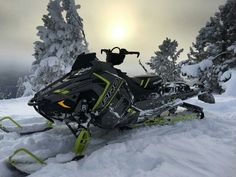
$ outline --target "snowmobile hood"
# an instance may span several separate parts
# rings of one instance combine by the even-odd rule
[[[65,89],[66,87],[72,83],[71,80],[74,82],[78,82],[78,80],[82,80],[88,78],[86,75],[96,65],[95,63],[100,63],[96,57],[96,53],[89,53],[87,54],[83,53],[79,55],[75,61],[70,72],[61,78],[55,81],[47,86],[43,89],[36,93],[34,97],[28,102],[28,105],[33,106],[37,105],[44,100],[44,97],[46,97],[52,94],[57,94],[61,93],[61,95],[68,95],[66,94],[70,91],[67,89]],[[61,99],[60,96],[59,99]]]

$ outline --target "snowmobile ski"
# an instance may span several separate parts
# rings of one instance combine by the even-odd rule
[[[27,149],[21,147],[16,150],[8,157],[7,161],[9,165],[10,165],[19,171],[26,174],[30,174],[40,169],[46,165],[52,162],[51,160],[56,157],[50,157],[44,158],[40,157],[34,153]],[[59,162],[54,160],[53,162],[60,163],[66,163],[72,161],[76,161],[80,160],[85,157],[84,156],[86,149],[87,146],[89,142],[89,138],[90,136],[89,132],[85,129],[81,129],[75,142],[73,152],[71,152],[67,158]]]
[[[52,122],[46,121],[48,122],[43,123],[39,123],[27,125],[22,125],[11,117],[9,116],[5,116],[0,119],[0,129],[5,132],[8,133],[14,132],[19,134],[22,135],[27,135],[35,133],[42,132],[52,129]],[[3,121],[8,121],[12,124],[15,126],[5,126],[3,125]]]

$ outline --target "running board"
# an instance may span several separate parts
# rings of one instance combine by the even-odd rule
[[[179,122],[190,120],[199,119],[203,119],[204,117],[203,109],[201,107],[184,102],[179,102],[181,101],[177,102],[173,102],[172,104],[166,105],[160,109],[154,110],[151,115],[150,113],[152,112],[147,112],[141,116],[143,116],[143,118],[140,118],[140,121],[136,123],[123,127],[122,128],[136,128],[146,126],[161,125],[159,126],[168,125],[173,125]],[[172,110],[176,111],[178,107],[181,107],[186,109],[185,111],[181,112],[172,113]],[[167,115],[163,115],[164,113],[168,113]]]

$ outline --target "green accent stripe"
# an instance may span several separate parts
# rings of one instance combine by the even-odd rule
[[[105,95],[105,92],[106,94],[108,87],[109,89],[110,83],[106,78],[105,78],[98,74],[94,73],[92,74],[94,75],[98,78],[105,82],[106,84],[106,86],[103,92],[99,97],[96,103],[92,109],[92,111],[96,111],[95,110],[99,105]]]
[[[65,95],[69,93],[71,91],[64,89],[58,89],[54,91],[53,92],[53,93],[60,94],[64,94]]]
[[[140,86],[142,86],[144,82],[144,80],[141,80]]]
[[[21,128],[23,127],[9,116],[6,116],[0,119],[0,123],[1,122],[4,120],[8,120],[12,122],[14,124],[19,128]],[[1,123],[0,125],[2,127],[3,127]]]
[[[148,78],[146,83],[144,87],[145,88],[146,88],[150,80],[150,78]]]
[[[8,159],[8,161],[12,164],[16,163],[14,162],[16,161],[12,160],[13,157],[20,152],[23,152],[27,154],[34,160],[38,163],[44,165],[46,164],[44,161],[32,153],[28,150],[24,148],[20,148],[16,150]]]
[[[198,115],[197,113],[190,113],[192,114],[184,115],[180,115],[175,117],[171,120],[171,124],[174,124],[178,122],[183,121],[195,119],[199,116]]]
[[[102,110],[103,111],[110,103],[116,95],[123,83],[123,82],[122,80],[120,84],[113,95],[110,100],[104,107]]]

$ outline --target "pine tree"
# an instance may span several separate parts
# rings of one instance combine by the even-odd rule
[[[36,41],[34,44],[35,53],[34,54],[36,60],[32,63],[31,73],[28,77],[27,83],[24,83],[19,86],[19,90],[18,95],[23,95],[25,96],[33,93],[33,91],[36,92],[45,87],[45,86],[59,78],[69,71],[77,56],[82,53],[88,51],[88,44],[86,40],[83,28],[82,18],[78,15],[77,10],[80,6],[76,6],[74,0],[50,0],[47,8],[48,14],[43,16],[42,21],[43,19],[44,26],[37,26],[38,33],[36,34],[40,37],[40,41]],[[32,88],[32,93],[29,93],[29,89],[26,88],[26,84]],[[65,12],[65,17],[63,16],[63,12]]]
[[[199,31],[199,35],[196,37],[196,41],[197,42],[193,43],[193,47],[190,47],[190,52],[188,55],[189,59],[192,60],[196,60],[196,62],[202,61],[203,60],[211,56],[215,56],[220,53],[222,52],[221,46],[222,46],[223,39],[222,34],[224,32],[224,28],[221,21],[220,22],[219,14],[215,14],[217,15],[213,17],[211,17],[209,22],[207,22],[206,26]]]
[[[200,30],[198,36],[196,37],[196,41],[190,49],[190,53],[188,55],[189,59],[189,63],[198,63],[204,60],[212,59],[213,64],[204,71],[201,71],[198,77],[200,82],[202,82],[206,87],[214,92],[218,93],[222,93],[224,91],[221,85],[222,81],[221,76],[230,68],[236,66],[236,62],[235,53],[230,50],[234,49],[234,45],[236,41],[236,1],[232,0],[228,0],[224,6],[220,6],[218,12],[216,12],[214,16],[210,18],[205,27]],[[227,81],[230,77],[224,80]]]
[[[183,52],[183,49],[181,49],[177,51],[178,44],[176,40],[172,40],[168,38],[167,37],[159,47],[159,51],[157,51],[155,52],[155,56],[151,57],[150,61],[147,63],[150,67],[151,70],[154,70],[154,73],[161,77],[163,80],[164,81],[175,81],[180,79],[180,70],[177,64],[177,59],[178,59],[181,52]]]

